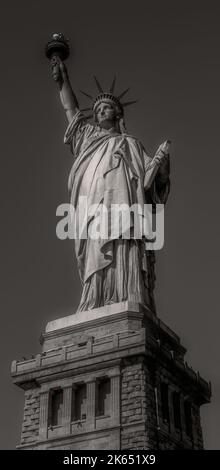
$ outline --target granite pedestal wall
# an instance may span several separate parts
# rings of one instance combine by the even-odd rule
[[[24,418],[19,449],[96,449],[203,449],[202,431],[200,421],[200,405],[210,402],[210,385],[184,363],[185,348],[181,345],[179,337],[153,314],[143,306],[129,302],[123,302],[58,319],[49,323],[41,339],[42,352],[32,359],[23,361],[12,361],[12,375],[14,383],[25,390]]]

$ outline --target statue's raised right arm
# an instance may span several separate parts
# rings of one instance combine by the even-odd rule
[[[70,122],[75,114],[79,108],[77,99],[73,91],[69,78],[67,69],[65,65],[58,56],[52,58],[51,64],[52,68],[52,76],[54,80],[58,83],[60,91],[60,98],[67,117],[68,122]],[[58,72],[58,78],[57,75],[57,70]]]

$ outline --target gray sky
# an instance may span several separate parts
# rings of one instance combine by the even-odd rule
[[[207,449],[220,449],[218,426],[220,419],[219,333],[219,215],[218,196],[220,163],[219,154],[219,94],[220,72],[219,49],[219,2],[180,1],[113,0],[107,4],[100,0],[86,1],[22,1],[4,2],[1,6],[1,142],[1,305],[2,309],[1,348],[1,426],[0,448],[14,448],[19,442],[23,410],[23,392],[13,385],[10,376],[10,362],[40,352],[39,338],[48,321],[74,312],[80,297],[80,284],[74,256],[74,243],[56,239],[56,208],[60,204],[68,201],[67,180],[72,161],[69,151],[62,143],[66,122],[60,105],[56,85],[51,78],[43,48],[53,32],[61,31],[68,37],[74,47],[68,62],[69,71],[75,91],[81,89],[93,93],[97,92],[92,77],[96,73],[104,87],[108,87],[115,72],[118,78],[115,91],[121,92],[130,85],[129,99],[139,99],[138,103],[127,110],[126,121],[129,132],[139,138],[151,155],[165,138],[172,139],[172,188],[165,215],[165,246],[157,256],[157,282],[156,295],[158,314],[181,338],[188,351],[186,359],[206,379],[211,380],[213,387],[212,403],[203,407],[202,417],[205,445]],[[87,104],[83,97],[80,102],[84,108]]]

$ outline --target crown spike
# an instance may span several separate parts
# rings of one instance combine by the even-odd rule
[[[103,90],[97,78],[96,77],[95,75],[94,78],[94,79],[96,83],[98,90],[100,93],[103,93]]]
[[[80,93],[81,93],[87,97],[88,98],[92,100],[93,100],[93,97],[89,94],[81,90],[80,89]]]
[[[123,108],[136,103],[138,102],[138,100],[134,100],[134,101],[127,102],[125,103],[121,103],[121,104]]]
[[[124,95],[131,89],[129,88],[128,88],[124,91],[117,97],[119,100],[123,97],[124,97]]]
[[[113,94],[115,86],[116,80],[116,76],[114,76],[114,78],[110,88],[109,93]]]

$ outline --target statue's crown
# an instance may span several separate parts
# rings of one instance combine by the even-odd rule
[[[116,78],[115,76],[114,78],[110,88],[108,92],[104,92],[102,87],[99,82],[97,78],[94,75],[94,77],[99,93],[95,98],[93,97],[89,94],[83,91],[80,92],[83,94],[92,101],[92,106],[81,111],[91,111],[96,112],[96,110],[99,104],[103,102],[111,104],[115,106],[120,116],[124,116],[124,109],[127,105],[128,106],[137,102],[137,100],[124,103],[120,101],[129,90],[129,87],[118,96],[116,96],[113,94],[115,86]]]
[[[116,107],[118,112],[122,115],[123,115],[123,106],[120,102],[119,99],[112,94],[108,92],[101,93],[94,99],[93,104],[93,111],[95,112],[100,103],[104,103],[103,102],[107,103],[112,104]]]

